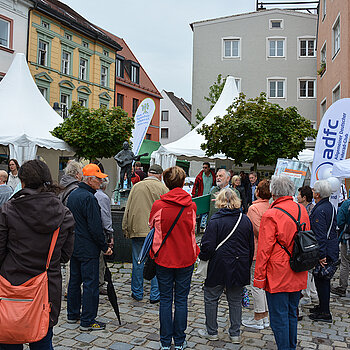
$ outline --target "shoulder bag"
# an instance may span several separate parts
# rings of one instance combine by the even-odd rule
[[[0,275],[0,344],[20,344],[37,342],[45,337],[48,331],[49,325],[49,316],[51,309],[51,304],[48,298],[48,279],[47,272],[56,243],[60,227],[54,233],[51,242],[48,256],[45,271],[22,284],[17,286],[13,285]]]
[[[203,260],[199,260],[199,263],[197,267],[196,274],[201,276],[205,278],[207,278],[207,273],[209,260],[205,261]],[[238,226],[240,222],[242,217],[242,213],[240,213],[240,215],[235,225],[229,235],[216,247],[215,252],[229,239],[234,232]]]
[[[158,255],[160,250],[164,244],[171,232],[175,226],[185,208],[183,205],[182,207],[176,218],[162,242],[159,249],[158,250],[155,254],[153,259],[148,255],[145,262],[143,271],[143,275],[144,279],[151,281],[156,275],[156,266],[155,259],[156,259]]]

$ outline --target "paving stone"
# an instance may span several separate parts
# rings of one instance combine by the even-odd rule
[[[96,339],[97,337],[97,336],[87,333],[83,333],[78,336],[74,338],[76,339],[76,340],[81,342],[90,343]]]

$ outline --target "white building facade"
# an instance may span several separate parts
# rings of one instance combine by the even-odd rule
[[[231,75],[235,77],[238,89],[250,99],[259,96],[261,92],[266,92],[269,102],[278,104],[284,108],[291,106],[296,106],[300,114],[311,121],[316,125],[316,82],[317,78],[316,65],[316,45],[317,15],[288,10],[272,9],[197,22],[191,24],[193,31],[193,71],[192,94],[192,121],[194,121],[195,110],[199,109],[205,116],[209,110],[209,103],[204,100],[204,96],[208,96],[209,88],[215,81],[219,73],[224,76]]]
[[[33,2],[25,0],[0,0],[0,81],[6,73],[13,59],[15,53],[22,53],[26,54],[27,50],[28,15],[29,8],[33,6]]]
[[[162,90],[161,94],[163,98],[160,102],[161,113],[160,124],[160,143],[164,145],[172,142],[177,140],[189,132],[191,129],[190,120],[191,122],[191,105],[182,99],[175,96],[173,92],[169,92]]]

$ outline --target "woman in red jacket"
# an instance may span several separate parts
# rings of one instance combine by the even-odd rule
[[[276,207],[282,208],[296,218],[300,208],[301,214],[300,222],[306,224],[305,230],[310,230],[310,224],[308,215],[305,207],[294,202],[292,197],[295,192],[294,183],[288,178],[284,176],[272,176],[270,188],[274,201],[271,206],[263,215],[261,220],[258,241],[258,247],[255,270],[254,281],[254,286],[265,290],[266,294],[270,317],[270,323],[279,350],[295,349],[297,341],[297,309],[300,297],[301,290],[305,289],[307,285],[307,271],[297,273],[292,270],[289,263],[289,256],[276,241],[292,252],[294,242],[293,238],[297,229],[295,223],[288,215],[281,211],[276,209]]]
[[[186,175],[184,171],[176,166],[163,171],[163,176],[164,182],[170,191],[162,196],[160,200],[155,201],[152,207],[150,215],[150,227],[155,229],[153,244],[150,254],[153,259],[155,253],[159,250],[159,255],[155,258],[156,265],[156,275],[158,280],[160,295],[160,306],[159,310],[160,324],[160,333],[161,349],[167,350],[171,348],[172,339],[174,339],[175,349],[181,350],[187,347],[185,331],[187,327],[187,302],[193,270],[194,264],[199,253],[199,248],[195,240],[196,205],[192,201],[191,197],[187,192],[182,189]],[[159,249],[163,240],[179,213],[183,206],[183,211],[176,224],[161,249]],[[173,319],[172,313],[173,295],[175,299],[175,310]]]

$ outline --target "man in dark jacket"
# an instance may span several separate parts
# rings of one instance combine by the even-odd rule
[[[61,179],[60,182],[60,186],[64,187],[64,189],[59,195],[59,197],[64,205],[67,205],[68,198],[72,191],[73,192],[78,186],[78,185],[82,178],[82,164],[74,160],[72,160],[68,162],[67,166],[64,170],[64,174]]]
[[[257,199],[255,195],[255,191],[257,186],[259,182],[257,177],[257,173],[255,172],[251,172],[249,175],[249,183],[247,187],[246,200],[247,198],[247,206],[249,207],[252,203],[254,201]]]
[[[83,179],[76,190],[71,193],[68,199],[67,205],[73,215],[76,222],[74,249],[70,267],[71,271],[67,299],[67,311],[68,323],[76,323],[80,318],[80,330],[86,331],[95,330],[100,330],[105,328],[105,324],[96,320],[99,298],[99,262],[100,250],[106,255],[112,255],[112,249],[106,245],[101,218],[100,208],[94,195],[100,187],[103,178],[108,176],[101,172],[98,166],[94,164],[89,164],[83,168]],[[81,296],[81,285],[83,282],[83,296]],[[82,305],[82,313],[79,312]]]

